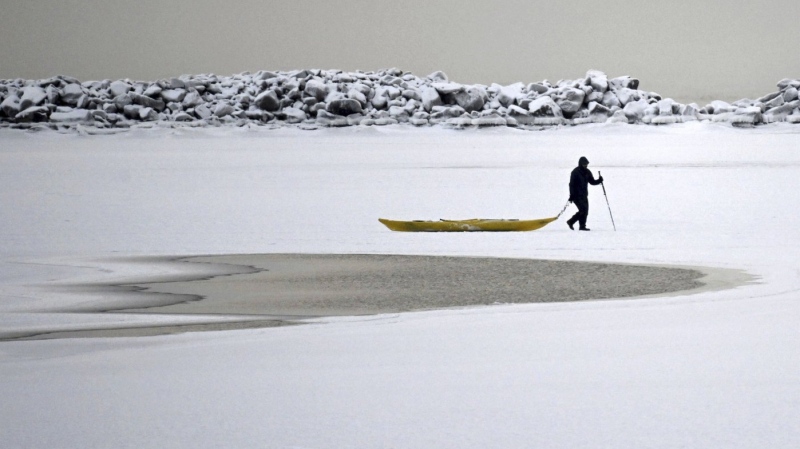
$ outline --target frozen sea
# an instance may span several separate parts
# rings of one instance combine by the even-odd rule
[[[93,300],[61,288],[76,282],[111,282],[147,274],[163,274],[174,268],[126,261],[129,256],[273,253],[408,254],[507,257],[729,268],[748,272],[755,281],[729,289],[655,298],[550,304],[509,305],[318,320],[303,326],[134,338],[98,338],[0,342],[0,446],[64,448],[203,448],[236,447],[299,448],[519,448],[542,447],[597,448],[800,448],[800,266],[800,126],[783,124],[744,129],[702,122],[668,126],[590,125],[533,132],[511,129],[459,130],[397,126],[304,131],[296,129],[148,129],[104,137],[0,130],[0,330],[67,329],[88,325],[116,326],[193,318],[140,315],[76,314],[67,312]],[[530,233],[392,233],[376,218],[409,219],[470,218],[542,218],[556,215],[567,201],[569,173],[581,155],[589,158],[593,172],[601,171],[617,228],[614,232],[601,187],[590,187],[590,233],[571,232],[562,220]]]

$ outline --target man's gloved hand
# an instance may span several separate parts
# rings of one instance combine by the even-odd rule
[[[603,183],[604,178],[601,176],[598,178],[598,181],[601,183]]]
[[[573,202],[573,198],[571,197],[569,197],[568,202],[571,203]]]

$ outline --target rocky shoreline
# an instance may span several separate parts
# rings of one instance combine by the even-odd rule
[[[441,71],[422,77],[397,69],[372,72],[328,70],[263,71],[226,76],[208,75],[188,75],[155,81],[111,80],[81,82],[74,78],[61,75],[41,80],[0,80],[0,127],[61,130],[90,129],[124,130],[132,127],[290,125],[305,128],[407,124],[416,126],[479,127],[503,126],[532,128],[593,123],[617,123],[661,125],[694,121],[718,122],[747,127],[777,122],[800,123],[800,80],[784,79],[777,83],[778,90],[757,99],[744,99],[731,103],[718,100],[703,106],[680,103],[652,92],[639,90],[639,80],[628,76],[610,78],[603,72],[591,70],[581,79],[507,85],[470,85],[453,82]]]

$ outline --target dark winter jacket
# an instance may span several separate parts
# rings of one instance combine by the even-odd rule
[[[588,184],[597,185],[601,183],[599,179],[595,180],[590,170],[586,167],[578,166],[571,173],[569,186],[570,192],[570,200],[573,200],[583,198],[588,198]]]

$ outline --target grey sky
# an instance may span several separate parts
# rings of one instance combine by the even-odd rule
[[[0,0],[0,78],[43,78],[63,73],[83,80],[125,78],[151,80],[183,74],[212,73],[228,75],[245,71],[312,68],[366,70],[395,67],[422,75],[441,69],[456,82],[490,84],[579,78],[589,69],[604,70],[609,76],[630,75],[641,79],[640,89],[651,90],[684,102],[759,96],[774,91],[776,82],[785,77],[800,78],[800,0],[541,1],[537,0],[473,1],[428,0],[314,0],[292,1],[242,0],[219,1],[205,0]]]

